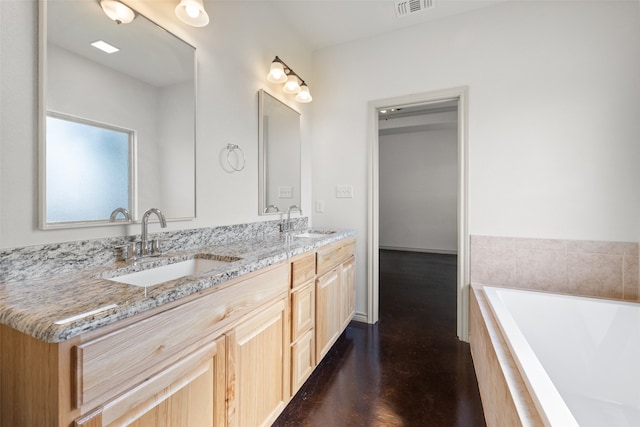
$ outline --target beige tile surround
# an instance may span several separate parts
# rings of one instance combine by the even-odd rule
[[[482,236],[472,235],[470,243],[470,271],[471,283],[486,284],[590,296],[634,300],[639,300],[640,252],[638,243],[565,240]]]

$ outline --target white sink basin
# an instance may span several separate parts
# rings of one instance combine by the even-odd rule
[[[232,261],[217,260],[201,258],[192,259],[136,272],[110,278],[108,280],[136,286],[147,287],[157,285],[172,280],[212,270],[227,264]]]

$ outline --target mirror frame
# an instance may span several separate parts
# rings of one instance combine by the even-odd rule
[[[302,114],[293,108],[263,89],[258,91],[258,168],[259,189],[258,206],[258,215],[262,216],[275,215],[286,213],[286,211],[266,212],[266,196],[267,192],[266,185],[267,181],[266,177],[267,173],[267,157],[265,152],[264,139],[264,104],[265,94],[269,96],[298,115],[300,120]],[[298,186],[300,186],[300,200],[299,205],[301,204],[302,194],[302,175],[300,169]],[[298,141],[301,146],[301,134],[299,130],[300,139]],[[300,151],[298,161],[301,162],[301,153]],[[300,122],[297,124],[300,126]]]
[[[142,219],[137,219],[137,214],[140,213],[138,204],[139,198],[138,175],[137,177],[138,147],[137,135],[134,138],[130,169],[133,173],[130,180],[130,188],[131,220],[111,222],[107,219],[102,220],[75,221],[56,223],[48,223],[46,215],[47,211],[46,188],[46,122],[48,114],[65,114],[60,112],[47,110],[47,85],[48,63],[47,53],[48,33],[48,0],[39,0],[38,17],[39,30],[38,43],[38,175],[38,215],[37,222],[40,230],[68,229],[109,226],[128,225],[140,223]],[[172,217],[167,217],[166,221],[194,220],[197,216],[197,129],[196,125],[198,85],[197,76],[197,48],[145,15],[132,8],[137,16],[141,16],[150,23],[163,30],[193,49],[193,100],[194,106],[193,129],[193,199],[192,216]],[[106,127],[117,128],[117,126],[105,124]],[[78,116],[77,120],[84,120]]]

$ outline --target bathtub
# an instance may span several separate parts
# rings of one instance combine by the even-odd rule
[[[585,427],[640,426],[640,304],[635,303],[484,286],[483,291],[501,332],[543,425],[562,427],[580,426]]]

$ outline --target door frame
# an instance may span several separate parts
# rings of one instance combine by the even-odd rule
[[[468,200],[468,85],[441,90],[376,100],[368,102],[368,114],[369,130],[368,141],[369,149],[368,190],[367,259],[367,323],[374,324],[379,320],[379,143],[378,110],[386,107],[411,106],[453,100],[458,100],[457,141],[458,148],[457,165],[457,229],[458,233],[457,240],[458,261],[457,266],[457,333],[459,340],[468,341],[469,256]]]

